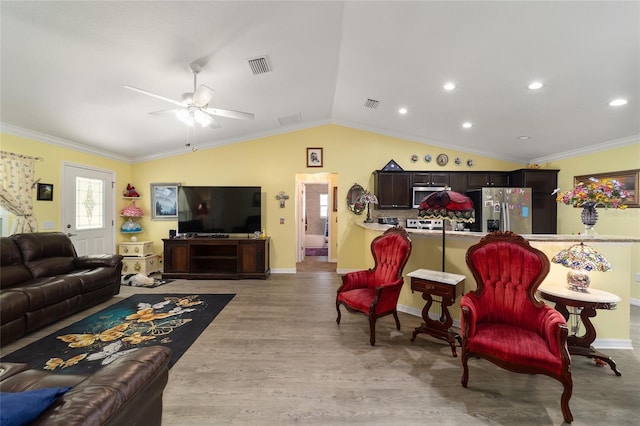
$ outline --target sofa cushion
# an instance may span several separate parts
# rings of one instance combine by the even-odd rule
[[[26,425],[32,422],[53,403],[59,397],[68,391],[71,387],[56,387],[54,388],[47,388],[37,389],[21,392],[4,392],[0,393],[0,423],[4,426],[19,426]]]
[[[554,370],[559,373],[562,367],[561,359],[550,351],[545,340],[535,332],[527,330],[518,326],[496,323],[478,323],[473,339],[469,341],[469,351],[489,354],[501,360],[517,359],[519,365],[526,363],[536,369]]]
[[[70,239],[66,234],[58,232],[46,233],[18,234],[11,236],[19,248],[22,254],[23,261],[32,274],[34,278],[63,274],[71,272],[75,269],[74,258],[77,257],[75,249]]]
[[[100,267],[101,268],[75,271],[67,276],[77,278],[81,282],[81,293],[86,293],[105,287],[113,287],[114,280],[119,279],[120,275],[115,273],[117,269]]]
[[[23,316],[26,311],[28,310],[29,302],[27,295],[22,292],[9,290],[0,292],[0,305],[2,308],[1,314],[2,318],[2,324],[7,323]],[[2,272],[4,280],[4,268]]]
[[[2,276],[0,282],[0,288],[5,289],[23,281],[30,280],[32,277],[31,273],[22,262],[22,256],[17,244],[10,238],[4,237],[0,239],[0,266],[2,269]]]
[[[25,311],[30,312],[48,306],[52,305],[63,300],[70,299],[82,293],[81,289],[82,287],[81,280],[77,277],[68,275],[59,277],[43,277],[31,281],[22,286],[13,287],[10,291],[19,291],[25,294],[28,299],[28,309]]]

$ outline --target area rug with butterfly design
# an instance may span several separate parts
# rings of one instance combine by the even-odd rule
[[[3,357],[1,362],[16,362],[29,364],[31,368],[54,371],[58,373],[73,374],[90,374],[115,360],[121,356],[142,347],[160,345],[169,347],[172,352],[169,364],[170,369],[197,338],[232,299],[235,294],[135,294],[79,321]]]

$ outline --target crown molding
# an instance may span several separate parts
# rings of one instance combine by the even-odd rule
[[[85,146],[81,144],[56,137],[35,131],[26,129],[5,123],[0,122],[0,132],[10,134],[14,136],[22,137],[49,144],[102,157],[123,162],[130,163],[132,162],[131,158],[126,157],[105,151]]]
[[[599,152],[636,144],[640,144],[640,134],[618,139],[593,145],[548,156],[541,157],[531,160],[530,163],[543,163],[561,160],[565,159]]]
[[[370,126],[364,126],[355,123],[337,120],[332,120],[332,124],[361,130],[382,135],[406,140],[430,145],[442,148],[465,152],[465,153],[470,154],[480,155],[484,157],[516,163],[523,164],[527,164],[520,159],[506,156],[502,156],[498,154],[480,150],[476,150],[466,147],[457,146],[452,144],[447,144],[443,142],[437,141],[414,135],[392,132]]]

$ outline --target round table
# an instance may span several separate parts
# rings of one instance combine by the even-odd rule
[[[610,357],[594,349],[591,345],[596,337],[596,330],[589,318],[596,317],[596,309],[605,309],[612,310],[617,308],[617,304],[621,301],[621,297],[606,291],[590,288],[585,292],[571,290],[565,285],[546,285],[539,288],[540,296],[546,300],[556,303],[555,307],[564,317],[568,321],[571,314],[579,316],[586,329],[584,336],[576,336],[577,330],[573,330],[574,334],[567,337],[568,352],[572,355],[579,355],[592,358],[608,364],[617,376],[621,376],[614,360]],[[569,312],[567,306],[573,307],[575,312]]]

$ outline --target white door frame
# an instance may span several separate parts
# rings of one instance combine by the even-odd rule
[[[300,262],[304,260],[305,238],[305,214],[304,210],[305,206],[305,184],[326,184],[328,187],[329,202],[328,217],[328,261],[334,260],[334,248],[331,242],[333,233],[335,230],[334,224],[332,219],[333,215],[332,182],[332,175],[327,173],[311,174],[300,175],[296,180],[296,210],[295,214],[296,224],[296,262]]]
[[[115,216],[116,202],[115,189],[116,175],[113,170],[102,169],[81,164],[63,161],[62,166],[61,181],[62,183],[60,213],[61,220],[60,227],[62,232],[69,234],[74,234],[67,229],[67,224],[71,222],[67,215],[68,209],[64,208],[74,198],[68,193],[69,188],[64,185],[68,176],[68,167],[72,167],[86,170],[92,172],[102,173],[111,177],[106,181],[105,192],[105,222],[104,237],[111,254],[116,252],[116,235]]]

